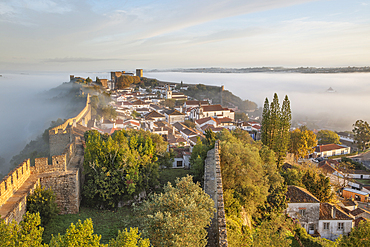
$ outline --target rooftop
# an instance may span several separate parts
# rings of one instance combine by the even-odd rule
[[[307,190],[303,188],[297,186],[289,185],[287,191],[286,195],[288,200],[288,203],[320,203],[320,201],[313,195]]]

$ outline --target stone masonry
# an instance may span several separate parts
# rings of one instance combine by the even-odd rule
[[[220,161],[220,156],[219,154],[220,150],[219,141],[216,141],[214,149],[208,151],[206,160],[205,161],[204,184],[204,189],[207,194],[212,198],[215,203],[215,207],[216,211],[212,220],[211,226],[208,229],[208,247],[228,247],[226,224],[226,218],[224,208],[223,192]]]
[[[90,99],[88,95],[85,108],[74,118],[69,119],[61,125],[56,127],[49,131],[49,137],[50,151],[52,156],[50,165],[47,158],[35,158],[35,166],[30,167],[30,159],[25,160],[0,181],[0,217],[8,223],[14,220],[20,223],[26,211],[27,196],[38,186],[52,189],[56,195],[56,202],[60,210],[61,214],[75,214],[79,212],[79,209],[81,197],[80,193],[83,180],[82,172],[83,168],[84,147],[83,146],[83,135],[85,131],[90,130],[85,126],[91,117]]]

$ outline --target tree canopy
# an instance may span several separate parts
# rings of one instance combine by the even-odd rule
[[[314,148],[317,144],[316,135],[311,131],[303,127],[302,127],[298,129],[293,130],[295,131],[290,132],[290,142],[289,149],[290,153],[293,153],[297,159],[302,158],[314,152]]]
[[[319,144],[341,144],[339,135],[333,131],[327,130],[320,130],[317,135],[318,143]]]
[[[109,207],[115,208],[122,199],[130,199],[142,192],[151,192],[158,184],[158,156],[164,154],[166,150],[166,144],[163,139],[159,135],[144,131],[129,130],[129,131],[122,130],[115,132],[112,136],[102,135],[96,131],[88,131],[85,135],[86,143],[84,163],[85,179],[83,194],[86,204],[91,205]]]
[[[370,141],[370,128],[369,124],[365,121],[361,120],[357,120],[353,126],[353,130],[355,142],[360,150],[366,150],[368,147],[369,149]]]
[[[155,194],[148,200],[143,203],[138,209],[142,213],[145,230],[149,233],[151,243],[155,246],[187,246],[191,247],[202,246],[206,246],[207,242],[205,238],[207,234],[205,227],[209,225],[214,212],[214,202],[203,190],[199,185],[194,183],[191,176],[187,176],[176,180],[174,187],[169,182],[164,188],[164,193],[159,194]]]

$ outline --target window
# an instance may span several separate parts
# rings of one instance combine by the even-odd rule
[[[344,223],[342,222],[343,223],[338,223],[338,230],[343,230],[344,228]]]
[[[299,215],[301,216],[305,216],[305,210],[307,209],[299,209]]]
[[[182,164],[182,160],[178,160],[180,161],[177,161],[177,167],[182,167],[183,165]]]
[[[324,222],[323,224],[323,228],[326,230],[328,230],[330,226],[330,223],[328,222]]]

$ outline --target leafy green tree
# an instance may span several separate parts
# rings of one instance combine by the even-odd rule
[[[305,186],[308,191],[309,191],[322,202],[332,202],[333,199],[334,201],[334,195],[331,189],[330,181],[329,178],[322,174],[320,174],[316,171],[310,169],[306,169],[306,170],[302,177],[302,182]]]
[[[92,82],[92,79],[88,77],[86,80],[86,81],[88,84]]]
[[[107,247],[109,245],[100,244],[101,236],[94,234],[93,223],[91,219],[86,219],[83,223],[79,219],[75,226],[72,222],[64,235],[60,235],[60,233],[56,236],[52,236],[49,246],[52,247],[71,247],[69,246],[82,247],[88,246],[95,247],[103,247],[103,246]]]
[[[211,150],[214,147],[216,139],[217,139],[216,134],[210,129],[206,129],[205,132],[205,143]]]
[[[130,230],[124,229],[124,231],[118,231],[118,235],[116,238],[109,241],[109,247],[149,247],[150,243],[149,239],[142,239],[141,237],[141,233],[138,232],[138,228],[130,228]]]
[[[134,130],[126,131],[117,131],[111,136],[102,135],[95,131],[90,131],[85,134],[86,143],[84,163],[85,174],[86,172],[83,194],[85,202],[89,205],[100,206],[111,208],[115,208],[119,201],[130,199],[142,192],[152,192],[158,184],[158,156],[163,155],[166,149],[166,144],[161,136],[142,130],[138,131]]]
[[[317,135],[318,143],[319,144],[341,144],[339,135],[333,131],[327,130],[320,130]]]
[[[0,246],[8,246],[19,247],[17,246],[25,247],[32,246],[36,247],[40,246],[44,246],[42,243],[42,236],[44,228],[40,226],[41,222],[39,213],[33,214],[28,213],[27,211],[22,220],[19,224],[14,221],[7,224],[4,220],[0,219],[0,237],[1,241]]]
[[[352,229],[348,236],[344,236],[342,235],[338,240],[337,238],[338,246],[341,247],[351,247],[366,246],[370,246],[370,221],[360,221],[359,226]]]
[[[369,149],[370,141],[370,128],[369,124],[365,121],[361,120],[357,120],[353,126],[354,127],[352,131],[354,134],[354,136],[355,142],[360,150],[366,150],[368,147]]]
[[[295,129],[294,131],[290,132],[290,144],[289,149],[290,153],[293,153],[297,159],[302,158],[314,152],[314,148],[317,144],[316,135],[311,131],[307,129],[302,128],[300,129]]]
[[[99,77],[96,77],[96,83],[100,85],[102,85],[101,81]]]
[[[242,121],[249,121],[249,117],[245,114],[247,113],[241,112],[235,112],[235,120],[239,120],[240,119]]]
[[[41,218],[41,222],[44,227],[52,218],[56,217],[56,216],[59,212],[60,211],[55,201],[56,197],[52,189],[51,188],[47,189],[46,189],[39,186],[34,190],[34,192],[27,197],[27,211],[32,214],[33,213],[39,213]]]
[[[202,246],[206,246],[207,242],[206,237],[207,233],[205,227],[209,225],[214,212],[214,202],[202,189],[198,184],[193,183],[191,175],[176,180],[174,188],[169,182],[164,188],[164,193],[158,194],[154,194],[151,198],[151,200],[145,201],[139,209],[142,213],[145,230],[149,233],[151,243],[155,246]]]

